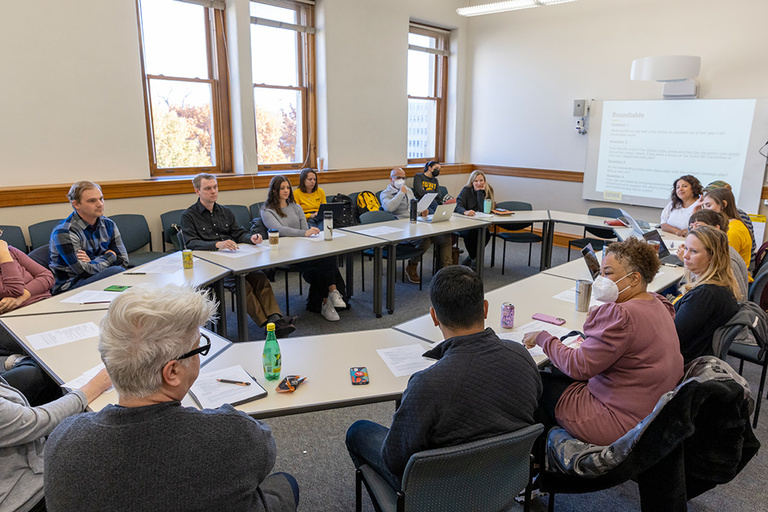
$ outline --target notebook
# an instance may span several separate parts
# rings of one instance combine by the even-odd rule
[[[249,402],[267,396],[267,392],[240,364],[230,367],[214,371],[201,373],[189,391],[190,396],[201,408],[208,409],[216,408],[226,403],[234,406]],[[243,385],[221,382],[216,379],[223,379],[249,384]]]
[[[433,215],[429,215],[425,217],[418,217],[419,222],[420,221],[433,223],[446,221],[450,219],[456,206],[456,202],[451,204],[445,204],[437,206],[435,213]]]

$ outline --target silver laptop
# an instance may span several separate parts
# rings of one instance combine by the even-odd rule
[[[420,221],[433,223],[446,221],[450,219],[456,207],[456,202],[451,204],[438,205],[434,214],[423,217],[419,216],[418,219]]]
[[[620,209],[622,216],[621,220],[626,220],[629,225],[632,229],[634,235],[638,238],[642,238],[643,234],[649,231],[650,227],[648,223],[644,221],[645,228],[642,227],[629,213],[622,209]]]

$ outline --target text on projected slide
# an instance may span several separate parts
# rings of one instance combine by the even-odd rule
[[[666,100],[662,101],[604,101],[597,172],[596,189],[608,200],[620,201],[623,194],[661,199],[668,198],[674,178],[691,173],[704,184],[717,180],[724,180],[732,185],[737,199],[744,167],[756,100]]]

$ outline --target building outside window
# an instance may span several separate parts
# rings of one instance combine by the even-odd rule
[[[410,27],[409,36],[407,88],[408,100],[408,163],[425,162],[429,160],[444,160],[445,144],[447,73],[449,32],[438,28],[412,23]]]

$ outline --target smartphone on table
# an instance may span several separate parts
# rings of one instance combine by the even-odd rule
[[[350,367],[350,374],[351,380],[353,385],[365,385],[369,383],[369,377],[367,367]]]

